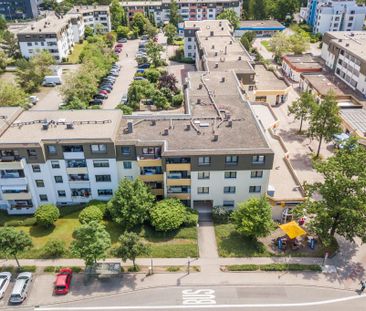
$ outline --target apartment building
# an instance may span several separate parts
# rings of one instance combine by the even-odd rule
[[[37,0],[0,0],[0,15],[4,16],[7,20],[24,19],[31,19],[35,18],[39,15],[38,6]]]
[[[242,2],[238,0],[177,0],[178,11],[183,21],[215,20],[218,14],[219,14],[225,9],[233,9],[239,17],[240,15],[242,6]],[[161,1],[122,1],[121,4],[125,10],[128,17],[131,21],[135,13],[153,14],[156,24],[163,24],[169,21],[171,0],[163,0]]]
[[[72,50],[75,43],[82,39],[84,35],[84,26],[82,16],[77,14],[68,14],[64,16],[56,14],[49,14],[46,18],[33,22],[27,27],[18,32],[17,36],[22,57],[29,58],[41,50],[47,50],[54,56],[56,61],[59,62],[68,57]]]
[[[282,24],[275,20],[247,20],[245,21],[240,21],[239,27],[234,31],[234,36],[236,37],[240,37],[246,32],[250,31],[255,33],[257,38],[258,37],[269,37],[273,36],[276,32],[278,32],[282,31],[286,29],[286,27],[282,25]]]
[[[366,32],[361,31],[359,32],[329,32],[324,35],[321,56],[324,60],[327,67],[329,67],[336,76],[354,90],[361,93],[365,98],[366,94]]]
[[[356,0],[309,0],[306,9],[301,10],[302,17],[313,29],[313,33],[319,33],[323,34],[329,31],[353,31],[362,30],[366,14],[366,6],[362,6],[357,4]]]
[[[109,6],[105,5],[90,5],[88,6],[74,6],[67,14],[81,14],[83,18],[84,26],[89,27],[95,30],[97,30],[103,33],[111,32],[111,24],[110,11]]]
[[[303,73],[314,73],[322,71],[322,66],[320,63],[318,58],[309,53],[298,55],[287,55],[283,56],[282,61],[282,72],[289,78],[293,81],[298,82],[300,81],[300,75]]]

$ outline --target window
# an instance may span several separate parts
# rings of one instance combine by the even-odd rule
[[[225,179],[233,179],[237,178],[237,172],[233,171],[227,171],[229,172],[225,172]]]
[[[48,199],[47,195],[43,194],[41,194],[39,195],[40,201],[48,201]]]
[[[111,180],[111,175],[98,175],[94,176],[96,177],[96,182],[110,182]]]
[[[123,146],[125,147],[121,147],[121,151],[123,155],[130,155],[131,153],[131,148],[127,146]]]
[[[44,183],[44,181],[42,180],[35,180],[36,186],[39,188],[41,188],[45,186]]]
[[[237,165],[238,161],[238,156],[226,156],[225,159],[225,164],[230,165]]]
[[[27,153],[29,157],[37,157],[37,153],[35,149],[27,149]]]
[[[263,171],[251,171],[251,178],[262,178],[263,176]]]
[[[202,156],[198,158],[198,165],[210,165],[211,161],[210,157],[208,156]]]
[[[47,148],[49,154],[56,154],[57,152],[57,150],[55,145],[48,145]]]
[[[113,193],[112,189],[98,189],[98,196],[112,196],[113,194]]]
[[[263,155],[256,155],[252,157],[252,163],[255,164],[263,164],[265,160],[265,156]]]
[[[189,36],[187,40],[190,42],[192,41],[192,38],[190,37]]]
[[[261,191],[261,186],[250,186],[249,188],[249,192],[252,193],[260,193]]]
[[[235,201],[233,200],[224,200],[223,203],[223,207],[234,208],[235,205]]]
[[[93,166],[96,168],[107,167],[109,167],[109,161],[107,160],[94,160],[93,162]]]
[[[32,42],[28,42],[27,45],[28,46],[32,46]]]
[[[51,161],[51,167],[55,169],[60,168],[60,164],[59,161]]]
[[[58,183],[63,183],[63,180],[62,176],[54,176],[55,182]]]
[[[209,192],[209,187],[198,187],[197,190],[198,194],[208,194]]]
[[[58,193],[58,197],[66,197],[66,191],[64,190],[58,190],[57,193]]]
[[[236,187],[234,186],[225,186],[224,189],[224,193],[235,193],[236,191]]]
[[[66,152],[83,152],[83,146],[81,145],[65,145],[67,146],[63,146],[63,151]]]
[[[94,153],[105,153],[107,152],[107,148],[106,144],[95,144],[91,145],[91,152]]]
[[[352,23],[348,23],[347,27],[351,27],[352,25]]]
[[[198,179],[209,179],[210,177],[210,172],[204,171],[200,171],[202,172],[198,172]]]
[[[37,173],[40,172],[41,172],[40,165],[32,165],[32,168],[33,172]]]
[[[132,162],[128,161],[124,161],[123,164],[124,169],[131,169],[132,167]]]

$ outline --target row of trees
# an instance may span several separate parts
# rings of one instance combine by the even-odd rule
[[[300,125],[299,132],[302,132],[303,121],[308,120],[309,122],[309,126],[306,133],[310,138],[319,140],[319,143],[316,155],[317,158],[320,153],[321,145],[323,140],[329,142],[333,139],[334,135],[341,132],[341,119],[339,113],[339,108],[334,94],[330,91],[318,104],[313,94],[306,92],[302,93],[300,97],[290,105],[288,109],[289,115],[293,115],[295,119],[300,120]]]

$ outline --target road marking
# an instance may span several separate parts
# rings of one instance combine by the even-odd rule
[[[93,307],[35,307],[34,311],[71,311],[104,310],[163,310],[186,309],[222,309],[251,308],[284,308],[303,307],[316,306],[336,303],[354,300],[364,298],[366,297],[366,295],[359,295],[357,296],[353,296],[321,301],[308,302],[302,303],[290,303],[258,304],[237,304],[229,305],[231,304],[213,305],[174,305],[152,306],[115,306]]]
[[[186,289],[182,291],[183,305],[211,305],[216,304],[215,295],[215,290],[211,289]]]

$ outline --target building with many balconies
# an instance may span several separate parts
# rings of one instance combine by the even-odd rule
[[[86,6],[74,6],[67,14],[81,14],[83,17],[84,26],[89,27],[102,33],[106,33],[111,31],[111,22],[110,11],[109,6],[105,5],[90,5]]]

